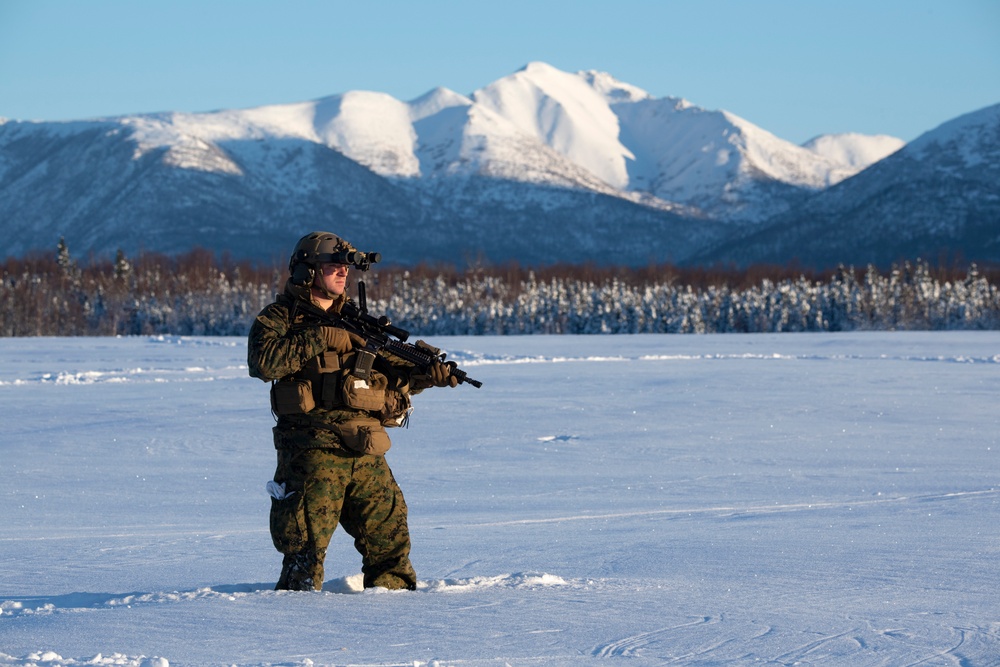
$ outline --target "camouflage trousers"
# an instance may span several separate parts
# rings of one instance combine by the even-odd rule
[[[354,540],[355,549],[361,554],[365,588],[416,589],[416,576],[409,559],[410,541],[407,524],[407,506],[384,456],[352,455],[337,449],[296,449],[277,449],[277,468],[273,480],[286,486],[286,499],[271,499],[270,528],[275,548],[284,555],[282,572],[276,590],[321,590],[324,579],[324,562],[328,545],[339,523]]]

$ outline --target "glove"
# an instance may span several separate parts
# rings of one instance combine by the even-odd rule
[[[329,326],[319,326],[320,332],[326,343],[328,349],[340,354],[348,352],[356,347],[364,347],[365,341],[363,338],[342,328]]]
[[[433,386],[444,387],[448,386],[455,387],[458,385],[458,378],[451,374],[451,370],[457,366],[454,362],[447,362],[435,361],[429,369],[427,373],[414,374],[410,376],[409,383],[412,390],[418,392]]]
[[[450,387],[455,388],[458,384],[458,378],[452,374],[452,369],[458,366],[452,362],[435,362],[430,369],[430,378],[433,386],[442,387]]]

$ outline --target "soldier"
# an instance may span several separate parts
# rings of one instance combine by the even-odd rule
[[[365,381],[351,374],[357,351],[365,342],[354,333],[310,319],[308,304],[337,314],[347,299],[348,258],[355,248],[334,234],[316,231],[299,240],[289,260],[290,276],[282,293],[256,317],[249,334],[248,361],[250,375],[272,383],[270,404],[278,422],[272,431],[278,466],[269,487],[272,497],[270,529],[275,548],[285,556],[276,590],[322,590],[326,550],[338,523],[354,538],[355,547],[361,555],[365,587],[415,590],[417,578],[409,559],[410,541],[407,524],[407,505],[383,455],[391,444],[384,427],[401,425],[410,412],[410,396],[430,386],[457,386],[450,364],[435,362],[428,374],[418,374],[412,366],[391,363],[381,355]]]

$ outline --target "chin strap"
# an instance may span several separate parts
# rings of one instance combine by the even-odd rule
[[[337,295],[331,292],[321,285],[314,283],[310,286],[310,290],[314,290],[325,298],[330,300],[337,301],[340,295]]]

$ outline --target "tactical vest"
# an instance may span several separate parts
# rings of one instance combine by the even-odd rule
[[[368,412],[377,417],[384,410],[389,382],[385,375],[373,369],[365,380],[353,376],[352,371],[356,355],[353,351],[343,354],[327,351],[309,360],[301,370],[275,383],[272,387],[272,407],[277,415],[303,414],[318,408],[325,410],[354,410]]]
[[[371,369],[363,380],[352,373],[359,356],[357,352],[351,351],[342,354],[329,350],[312,358],[297,372],[273,383],[271,389],[271,408],[278,417],[302,418],[304,427],[320,428],[334,432],[347,448],[363,453],[382,454],[391,446],[385,427],[395,427],[405,424],[411,408],[406,385],[395,386],[384,373]],[[354,415],[331,422],[324,419],[308,419],[313,410],[330,411],[342,411]]]

